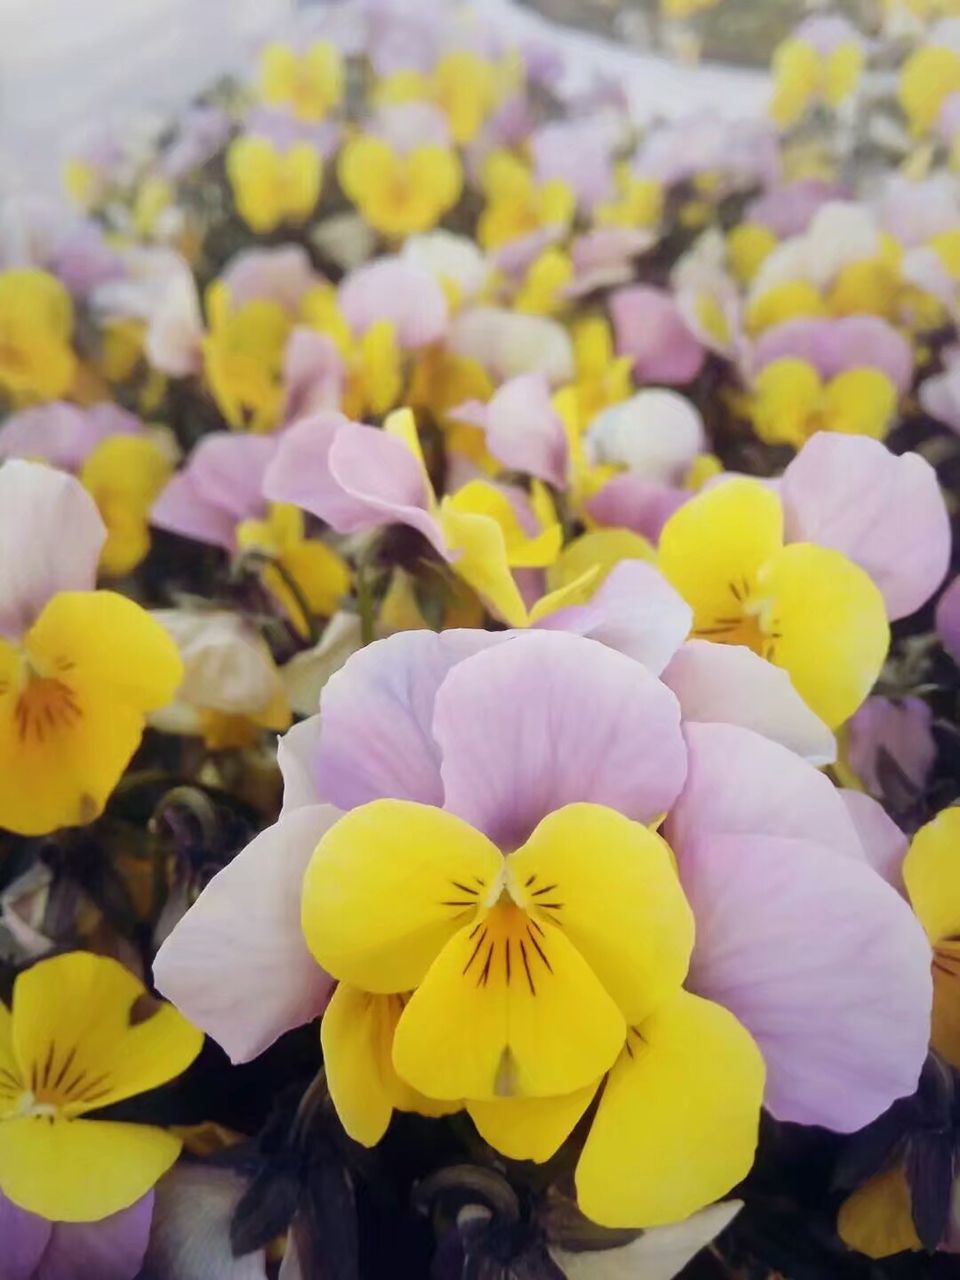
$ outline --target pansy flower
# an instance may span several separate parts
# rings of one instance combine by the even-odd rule
[[[0,391],[16,404],[61,398],[70,390],[77,371],[77,358],[71,344],[74,319],[73,303],[67,290],[57,278],[36,268],[12,268],[0,273]]]
[[[852,1131],[914,1087],[927,1046],[930,951],[908,906],[875,872],[842,796],[810,764],[750,730],[719,723],[681,725],[676,697],[641,664],[579,635],[418,632],[380,641],[354,656],[324,690],[321,716],[293,729],[280,748],[286,783],[284,815],[214,880],[164,945],[155,963],[158,984],[240,1060],[255,1055],[282,1031],[322,1011],[335,977],[358,1017],[334,1017],[324,1033],[328,1078],[347,1130],[369,1144],[387,1125],[392,1107],[428,1110],[400,1084],[450,1107],[462,1102],[487,1140],[509,1157],[545,1160],[600,1093],[575,1175],[581,1209],[607,1225],[651,1226],[684,1217],[728,1190],[751,1165],[761,1100],[779,1118]]]
[[[146,1195],[177,1158],[182,1143],[173,1135],[157,1127],[98,1119],[89,1114],[163,1084],[185,1071],[201,1049],[203,1035],[168,1004],[139,1012],[147,993],[142,983],[113,959],[74,951],[41,961],[17,977],[10,1009],[0,1006],[0,1191],[14,1206],[54,1223],[93,1223],[126,1209]]]
[[[797,123],[812,106],[823,103],[832,108],[840,106],[855,91],[861,76],[865,59],[862,39],[851,23],[841,17],[830,15],[810,18],[799,26],[790,37],[779,45],[773,54],[774,94],[771,110],[774,118],[783,129]]]
[[[388,237],[399,237],[431,230],[459,200],[462,188],[462,170],[457,153],[448,146],[427,142],[399,152],[387,140],[368,134],[359,134],[345,143],[338,158],[338,176],[344,192],[375,230]]]
[[[226,165],[238,212],[252,230],[259,233],[270,232],[283,222],[298,224],[304,222],[313,211],[319,199],[323,175],[323,163],[319,151],[307,141],[295,142],[282,150],[265,137],[249,134],[233,141],[227,150]]]
[[[447,122],[452,140],[460,146],[473,141],[501,95],[501,77],[496,66],[476,53],[463,49],[452,49],[443,54],[429,73],[424,74],[414,69],[399,70],[380,80],[375,89],[374,100],[380,104],[397,104],[421,101],[429,102],[441,111]]]
[[[140,742],[147,712],[163,706],[174,692],[183,671],[174,644],[158,624],[134,602],[110,591],[95,591],[96,568],[107,531],[91,497],[76,479],[40,464],[12,461],[0,468],[0,636],[0,825],[24,834],[38,834],[90,821],[98,815]]]
[[[342,100],[344,91],[344,70],[341,55],[335,45],[325,41],[316,41],[301,53],[283,43],[270,43],[262,51],[260,60],[259,85],[262,100],[270,106],[287,109],[299,120],[310,122],[323,120]]]

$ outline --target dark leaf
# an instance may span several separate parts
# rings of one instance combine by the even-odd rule
[[[643,1234],[638,1230],[605,1228],[595,1223],[584,1216],[573,1198],[554,1185],[549,1188],[542,1204],[538,1209],[537,1217],[549,1241],[570,1252],[599,1251],[625,1246]]]
[[[931,1252],[937,1248],[945,1235],[949,1213],[954,1179],[954,1139],[949,1129],[937,1132],[921,1132],[914,1135],[910,1142],[907,1153],[906,1171],[911,1193],[912,1216],[915,1228],[924,1247]]]
[[[299,1246],[304,1280],[359,1280],[359,1246],[354,1188],[349,1174],[329,1145],[324,1143],[311,1163],[307,1178],[307,1186],[297,1219],[296,1238],[302,1242]]]
[[[231,1244],[235,1255],[239,1256],[264,1247],[277,1236],[287,1231],[296,1210],[300,1196],[301,1183],[296,1167],[283,1160],[268,1165],[257,1174],[238,1203],[231,1222],[230,1233]]]

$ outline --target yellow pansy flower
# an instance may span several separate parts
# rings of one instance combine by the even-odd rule
[[[69,391],[77,371],[77,359],[71,345],[74,317],[72,300],[64,286],[53,276],[36,268],[14,268],[0,272],[0,394],[5,394],[16,402],[58,399]]]
[[[576,202],[572,189],[559,178],[537,183],[527,166],[508,151],[495,151],[488,156],[483,168],[482,185],[487,202],[478,222],[478,241],[484,249],[494,249],[544,228],[566,229],[573,220]]]
[[[798,448],[819,430],[865,435],[882,440],[896,411],[898,398],[897,390],[891,379],[877,369],[853,368],[824,381],[813,366],[801,359],[787,357],[772,362],[763,368],[754,380],[748,410],[758,437],[769,443],[786,443]]]
[[[929,133],[937,123],[944,102],[951,94],[960,91],[960,54],[946,46],[926,45],[916,49],[908,56],[901,69],[898,87],[899,102],[914,133],[918,135]]]
[[[389,320],[374,321],[358,338],[354,335],[338,304],[336,288],[330,284],[321,284],[310,289],[301,302],[301,315],[308,324],[333,342],[343,362],[346,379],[340,408],[349,417],[358,421],[368,414],[380,417],[394,407],[400,398],[403,386],[404,360],[397,338],[395,325]]]
[[[438,108],[446,118],[453,141],[462,146],[474,140],[484,122],[499,100],[500,92],[500,79],[495,65],[474,53],[464,50],[451,50],[442,56],[428,75],[407,68],[386,77],[377,85],[374,97],[375,103],[384,105],[426,100]]]
[[[239,551],[257,551],[271,560],[263,572],[263,581],[284,609],[297,631],[306,638],[310,632],[310,620],[304,614],[304,605],[312,617],[329,617],[335,613],[341,600],[350,590],[351,574],[348,566],[340,555],[320,540],[305,538],[303,511],[286,504],[272,504],[264,519],[248,519],[237,525],[236,538]]]
[[[762,264],[778,243],[776,235],[764,224],[745,222],[733,228],[727,235],[727,255],[731,270],[738,282],[745,285],[751,282]]]
[[[261,54],[259,77],[260,96],[268,106],[286,108],[299,119],[305,121],[318,121],[323,119],[342,101],[344,92],[344,70],[342,57],[336,46],[326,41],[315,41],[299,56],[289,45],[274,42],[267,45]]]
[[[338,174],[343,190],[374,229],[389,237],[401,237],[429,230],[459,201],[463,180],[459,157],[450,148],[434,143],[421,144],[404,153],[395,150],[385,139],[359,134],[341,148],[338,164]]]
[[[205,375],[216,402],[228,424],[235,429],[269,432],[278,424],[283,404],[283,357],[291,326],[289,316],[277,302],[254,298],[235,307],[231,302],[228,286],[217,280],[208,289],[206,299],[208,330],[202,342]]]
[[[572,281],[574,273],[572,261],[568,253],[555,246],[551,246],[538,255],[529,266],[513,299],[513,306],[516,311],[541,315],[553,315],[568,303],[562,292]]]
[[[571,386],[575,409],[577,433],[582,433],[593,419],[603,410],[628,398],[633,392],[632,366],[634,361],[630,355],[618,356],[615,351],[612,328],[605,318],[593,315],[575,323],[573,329],[575,380]]]
[[[96,1222],[133,1204],[149,1191],[178,1158],[182,1141],[163,1128],[87,1117],[89,1113],[158,1087],[181,1074],[199,1054],[204,1036],[167,1003],[145,1018],[133,1019],[134,1007],[148,995],[144,985],[114,959],[82,952],[72,952],[41,961],[17,976],[10,1010],[0,1004],[0,1190],[14,1204],[46,1219],[65,1222]]]
[[[593,210],[593,219],[598,226],[610,226],[628,228],[652,228],[658,224],[662,216],[664,201],[663,185],[655,179],[635,175],[629,162],[620,162],[615,169],[616,194],[612,199],[598,203]]]
[[[278,149],[266,138],[248,134],[233,141],[227,151],[226,168],[238,212],[250,228],[259,233],[270,232],[282,223],[300,224],[307,220],[317,205],[322,185],[323,163],[319,152],[308,142],[295,143],[285,149]]]
[[[133,570],[145,557],[150,547],[149,518],[153,504],[172,474],[173,464],[169,453],[155,440],[146,435],[114,435],[101,442],[87,457],[80,471],[79,478],[96,503],[107,529],[107,537],[101,554],[100,567],[106,576],[121,576]]]
[[[864,701],[880,672],[890,641],[883,596],[867,574],[838,551],[808,543],[784,544],[784,515],[779,496],[758,480],[732,477],[697,495],[671,516],[662,531],[659,547],[659,568],[694,610],[693,636],[721,643],[744,645],[787,671],[800,695],[831,729],[843,723]]]
[[[825,317],[828,313],[828,309],[818,289],[809,281],[795,280],[773,285],[757,295],[749,302],[745,316],[745,325],[750,336],[755,336],[790,319]]]
[[[771,110],[774,120],[784,129],[798,122],[812,106],[822,103],[835,108],[854,92],[862,74],[865,59],[861,44],[853,39],[840,42],[828,54],[818,50],[813,43],[801,37],[784,40],[776,49],[773,56],[774,94]]]

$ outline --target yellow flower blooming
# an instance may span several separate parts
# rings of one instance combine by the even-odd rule
[[[0,394],[5,394],[17,403],[61,398],[68,393],[77,371],[77,359],[71,345],[74,317],[72,300],[65,287],[53,276],[35,268],[14,268],[0,273]]]
[[[682,991],[693,940],[693,921],[667,845],[647,828],[597,804],[571,804],[545,817],[522,846],[505,856],[481,833],[450,813],[408,801],[378,800],[350,811],[324,834],[303,878],[302,925],[309,950],[347,988],[322,1035],[335,1104],[349,1134],[368,1145],[382,1137],[392,1109],[466,1108],[484,1137],[507,1156],[543,1161],[561,1144],[610,1072],[576,1172],[578,1202],[588,1216],[607,1225],[647,1226],[685,1216],[729,1188],[732,1170],[749,1167],[765,1071],[753,1039],[725,1009]],[[652,1138],[656,1150],[677,1145],[677,1100],[699,1124],[710,1103],[685,1087],[689,1071],[707,1044],[724,1082],[724,1138],[713,1155],[665,1186],[658,1169],[639,1177],[635,1149]]]
[[[778,125],[787,128],[799,121],[811,106],[822,103],[835,108],[845,101],[857,87],[863,71],[864,55],[861,45],[855,40],[844,41],[827,54],[823,54],[810,42],[800,37],[786,39],[775,50],[773,60],[775,84],[771,112]]]
[[[795,318],[814,318],[827,316],[828,309],[818,289],[810,282],[798,280],[784,282],[768,288],[749,301],[745,317],[746,329],[752,336],[756,336],[768,329]]]
[[[659,546],[659,568],[694,610],[693,635],[716,642],[745,645],[788,672],[798,692],[819,717],[832,728],[842,724],[860,706],[874,684],[887,654],[889,630],[882,596],[868,574],[837,551],[809,543],[784,544],[784,515],[779,497],[760,481],[733,477],[697,495],[677,511],[664,525]]]
[[[926,931],[933,950],[932,972],[934,989],[931,1041],[933,1049],[960,1071],[960,807],[946,809],[916,833],[903,864],[903,879],[914,911]]]
[[[576,322],[573,327],[575,378],[572,388],[576,411],[576,429],[580,434],[602,410],[626,400],[634,391],[632,375],[633,358],[628,355],[616,356],[611,326],[603,317],[593,316]]]
[[[100,568],[108,576],[120,576],[132,571],[146,555],[150,547],[149,516],[154,502],[172,474],[173,466],[169,453],[147,435],[116,435],[101,442],[85,460],[79,478],[94,499],[107,528],[107,536],[101,555]]]
[[[41,961],[16,977],[10,1010],[0,1004],[0,1191],[18,1207],[53,1221],[96,1222],[129,1206],[146,1194],[174,1163],[181,1149],[181,1140],[160,1127],[91,1118],[90,1113],[159,1086],[183,1072],[198,1055],[204,1037],[170,1005],[162,1005],[145,1018],[135,1016],[136,1006],[148,996],[143,984],[114,959],[74,951]]]
[[[344,92],[344,71],[342,58],[336,46],[326,41],[316,41],[299,55],[288,45],[277,43],[268,44],[261,55],[259,75],[260,96],[268,106],[286,108],[297,118],[304,121],[318,121],[323,119],[342,101]]]
[[[337,290],[332,284],[321,284],[310,289],[301,302],[301,315],[308,325],[329,338],[335,345],[344,365],[346,379],[340,408],[347,416],[359,421],[369,414],[380,418],[399,402],[403,388],[404,363],[394,324],[387,320],[374,321],[360,337],[355,337],[337,302]]]
[[[299,633],[306,637],[310,631],[309,621],[304,615],[304,605],[313,617],[328,617],[335,613],[341,598],[349,592],[351,581],[350,570],[341,556],[321,541],[304,537],[304,517],[301,510],[285,504],[272,504],[266,518],[244,520],[236,528],[237,546],[242,551],[257,551],[273,561],[263,571],[263,581],[282,606]]]
[[[541,229],[554,228],[564,231],[572,223],[576,203],[574,193],[566,183],[556,178],[538,184],[527,166],[515,156],[505,151],[495,151],[488,156],[483,168],[482,185],[487,202],[478,222],[478,241],[486,249],[494,249]]]
[[[446,118],[452,139],[460,146],[472,142],[499,99],[501,78],[495,65],[474,53],[464,50],[451,50],[440,58],[433,70],[426,75],[411,69],[402,70],[384,78],[377,86],[374,97],[376,103],[385,105],[427,100],[438,108]]]
[[[396,152],[386,140],[372,136],[360,135],[348,141],[341,150],[338,163],[338,175],[344,192],[374,229],[388,237],[401,237],[429,230],[459,201],[463,180],[459,158],[450,148],[434,143],[421,144],[404,153]]]
[[[162,215],[170,208],[174,200],[174,191],[169,181],[159,175],[150,175],[138,186],[132,208],[133,228],[138,237],[149,238],[155,234]]]
[[[637,176],[628,162],[621,162],[615,169],[616,194],[612,199],[598,203],[593,210],[594,221],[599,226],[610,226],[628,228],[652,228],[658,224],[662,216],[664,201],[663,185],[655,179]]]
[[[818,430],[883,438],[896,411],[898,396],[894,383],[878,369],[853,368],[824,381],[813,366],[799,358],[781,358],[764,367],[754,380],[749,406],[751,420],[758,436],[769,444],[784,443],[798,448]]]
[[[916,49],[908,56],[901,69],[898,87],[899,102],[913,132],[918,135],[928,134],[937,123],[944,102],[951,94],[960,91],[960,54],[950,48],[927,44]]]
[[[206,379],[223,416],[232,428],[263,433],[272,431],[278,423],[283,405],[283,357],[291,326],[290,318],[278,303],[262,299],[254,299],[236,306],[232,305],[228,288],[218,280],[207,291],[208,330],[202,344]]]
[[[547,584],[551,591],[557,591],[574,583],[586,583],[585,599],[605,581],[611,571],[624,560],[635,559],[656,563],[656,552],[648,540],[628,529],[608,527],[583,534],[574,539],[565,547],[556,561],[547,571]]]
[[[542,315],[554,315],[568,303],[562,292],[572,281],[574,272],[571,257],[563,250],[553,246],[546,249],[534,259],[528,268],[513,299],[513,306],[516,311]]]
[[[259,233],[270,232],[282,223],[300,224],[307,220],[317,205],[322,185],[323,163],[318,151],[308,142],[296,142],[284,150],[278,149],[266,138],[250,135],[235,139],[228,149],[226,159],[227,172],[238,212],[250,228]]]
[[[769,228],[759,223],[744,222],[733,228],[727,235],[727,253],[730,266],[736,279],[742,284],[750,284],[763,262],[778,243],[776,236]]]

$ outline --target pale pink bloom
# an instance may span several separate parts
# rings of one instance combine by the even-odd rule
[[[406,350],[416,349],[442,338],[447,330],[449,320],[446,296],[433,274],[408,258],[396,256],[384,256],[360,267],[349,273],[339,287],[338,300],[340,309],[355,334],[363,334],[375,322],[388,321],[394,325],[399,343]]]
[[[563,422],[551,403],[549,384],[542,373],[521,374],[501,384],[488,403],[470,401],[451,410],[451,416],[482,428],[485,432],[488,450],[508,469],[522,472],[548,482],[558,489],[566,488],[569,459],[569,445]]]
[[[609,304],[618,354],[632,356],[636,378],[643,382],[685,386],[698,375],[705,361],[705,349],[685,320],[675,299],[671,293],[653,286],[637,285],[619,289],[611,295]]]

